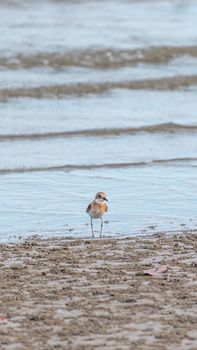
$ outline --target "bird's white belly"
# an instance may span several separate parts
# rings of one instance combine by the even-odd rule
[[[91,209],[88,214],[93,218],[97,219],[102,217],[103,214],[102,211],[97,208],[93,208],[95,209]]]

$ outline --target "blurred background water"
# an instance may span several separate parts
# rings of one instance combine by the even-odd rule
[[[90,234],[89,219],[85,212],[86,207],[97,191],[106,191],[109,198],[109,211],[106,216],[105,233],[112,236],[147,234],[163,231],[177,231],[197,228],[197,35],[197,1],[193,0],[148,0],[144,1],[114,0],[99,1],[83,0],[70,1],[66,0],[0,0],[0,161],[0,242],[13,241],[36,233],[45,237],[57,235],[66,236],[86,237]]]

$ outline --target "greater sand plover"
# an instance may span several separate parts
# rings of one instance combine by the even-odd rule
[[[89,215],[91,219],[91,223],[92,237],[94,237],[93,223],[93,219],[100,219],[101,221],[100,233],[100,237],[102,237],[103,227],[103,215],[107,212],[108,208],[106,204],[106,201],[108,201],[104,192],[98,192],[95,196],[95,198],[88,206],[86,210],[87,214]]]

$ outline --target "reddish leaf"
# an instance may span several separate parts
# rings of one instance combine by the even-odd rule
[[[0,317],[0,323],[8,322],[8,319],[5,317]]]

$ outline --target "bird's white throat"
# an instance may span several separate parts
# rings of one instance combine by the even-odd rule
[[[101,198],[95,198],[95,201],[94,199],[95,203],[100,204],[104,203],[104,200]]]

